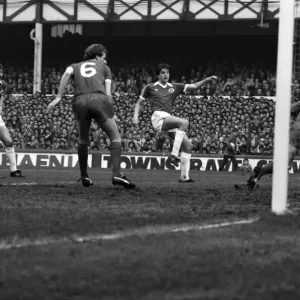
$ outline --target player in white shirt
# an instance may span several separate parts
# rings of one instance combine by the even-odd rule
[[[2,116],[3,103],[6,86],[6,83],[2,80],[3,74],[3,67],[1,63],[0,66],[0,140],[5,146],[5,151],[10,164],[10,176],[13,177],[24,177],[22,174],[21,170],[17,169],[16,157],[15,153],[12,139],[10,134],[8,130],[3,121]]]
[[[190,165],[190,161],[193,145],[185,133],[189,124],[188,120],[174,116],[172,116],[172,111],[173,105],[177,97],[180,93],[197,89],[211,81],[219,79],[215,76],[211,76],[201,81],[193,84],[169,83],[170,74],[169,72],[170,66],[166,64],[159,64],[157,67],[157,71],[158,81],[154,83],[149,84],[144,88],[136,105],[133,120],[134,125],[139,123],[139,112],[144,101],[149,101],[152,109],[152,114],[151,121],[154,129],[159,132],[165,132],[174,140],[172,152],[169,158],[170,164],[176,167],[178,166],[180,161],[181,176],[178,182],[185,183],[191,183],[195,181],[189,178]],[[182,151],[179,159],[179,151],[182,146]]]

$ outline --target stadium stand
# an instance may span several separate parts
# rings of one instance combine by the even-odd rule
[[[244,67],[236,66],[236,73],[232,73],[226,76],[219,72],[219,82],[214,82],[205,86],[194,95],[181,95],[174,106],[174,114],[183,116],[189,120],[190,124],[188,133],[194,145],[194,153],[219,154],[223,152],[224,145],[234,127],[239,129],[238,153],[255,153],[271,154],[273,150],[274,101],[263,96],[274,95],[276,89],[275,85],[274,74],[267,72],[263,75],[260,70],[248,70]],[[11,133],[17,149],[68,149],[75,150],[77,146],[77,130],[73,126],[74,122],[72,110],[72,96],[65,96],[63,103],[51,114],[45,114],[45,109],[56,93],[63,69],[47,68],[43,73],[43,90],[39,93],[32,95],[32,74],[27,70],[23,71],[10,67],[4,77],[8,81],[8,86],[3,117]],[[123,139],[123,150],[130,152],[158,152],[169,153],[171,146],[171,141],[167,138],[155,134],[150,123],[150,106],[146,105],[141,113],[139,126],[134,126],[131,121],[134,107],[141,89],[154,80],[153,68],[146,66],[127,65],[114,73],[113,90],[116,115]],[[107,136],[94,122],[90,134],[90,150],[108,151],[109,143]],[[204,73],[199,70],[192,70],[189,78],[182,76],[180,82],[184,83],[200,80],[212,72],[221,65],[210,66]],[[252,115],[262,126],[253,126],[249,133],[249,124],[253,123]],[[66,94],[72,94],[72,83],[67,86]],[[294,93],[298,97],[298,88],[297,84]],[[254,74],[260,74],[257,78]]]
[[[273,148],[274,114],[274,97],[276,93],[275,66],[271,64],[258,63],[252,64],[247,58],[244,63],[238,63],[224,54],[222,58],[207,62],[185,70],[174,67],[171,71],[171,82],[192,83],[214,74],[218,76],[219,80],[205,86],[194,93],[180,96],[174,107],[174,114],[187,118],[190,123],[188,133],[194,145],[194,153],[211,154],[223,154],[224,145],[234,127],[239,129],[239,138],[237,146],[237,153],[259,154],[272,154]],[[31,68],[20,63],[15,65],[11,62],[4,62],[5,68],[4,80],[8,83],[3,117],[11,133],[17,149],[66,149],[75,150],[77,146],[77,131],[75,127],[72,109],[72,96],[65,96],[62,104],[51,114],[45,114],[45,109],[56,93],[70,53],[61,56],[59,61],[49,57],[48,51],[66,45],[71,48],[83,41],[79,35],[71,35],[66,32],[63,39],[59,38],[51,39],[51,43],[46,41],[47,49],[45,61],[43,65],[42,84],[41,91],[33,95],[33,73]],[[123,150],[131,152],[159,152],[166,153],[170,151],[172,141],[165,137],[155,134],[150,123],[150,108],[147,104],[141,112],[139,126],[133,126],[132,119],[134,106],[143,87],[147,84],[155,81],[155,69],[156,61],[144,62],[137,58],[134,64],[110,60],[110,65],[113,72],[112,92],[114,99],[116,116],[123,139]],[[90,134],[90,150],[108,151],[109,143],[107,136],[93,122]],[[295,76],[293,88],[293,101],[300,101],[300,91],[299,76]],[[73,90],[71,81],[66,88],[66,95],[72,95]],[[77,58],[81,51],[75,50]]]

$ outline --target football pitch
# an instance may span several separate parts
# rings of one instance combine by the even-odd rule
[[[89,173],[94,183],[94,187],[84,188],[78,183],[79,171],[41,170],[24,170],[25,179],[12,179],[8,177],[0,180],[0,300],[19,299],[33,300],[74,299],[79,300],[98,299],[143,300],[256,299],[300,299],[300,212],[300,176],[296,174],[289,177],[289,200],[293,215],[273,216],[271,212],[271,179],[268,175],[260,180],[259,187],[251,192],[234,190],[234,184],[245,183],[248,176],[237,172],[191,172],[191,176],[196,182],[192,184],[181,184],[177,182],[179,173],[174,171],[137,170],[123,172],[139,187],[135,190],[125,190],[121,187],[112,187],[110,180],[110,171],[92,169]],[[1,169],[0,175],[7,176],[8,170]]]

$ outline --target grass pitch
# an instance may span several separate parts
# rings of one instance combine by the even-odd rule
[[[299,252],[300,238],[299,202],[300,198],[299,175],[290,175],[289,202],[294,214],[278,217],[271,215],[271,177],[265,177],[261,179],[259,188],[251,192],[234,190],[234,184],[246,183],[247,176],[240,173],[212,172],[192,172],[193,184],[178,184],[178,172],[141,170],[125,172],[127,176],[139,186],[136,190],[130,191],[113,187],[109,181],[110,172],[99,170],[89,171],[95,186],[83,189],[78,182],[78,171],[58,171],[24,170],[25,179],[0,179],[0,299],[79,299],[157,300],[226,299],[300,299],[300,256]],[[230,224],[244,220],[256,220],[248,224]],[[8,170],[1,170],[0,175],[7,176]],[[215,224],[225,224],[229,226],[219,227]]]

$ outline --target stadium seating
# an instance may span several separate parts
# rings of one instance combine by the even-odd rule
[[[215,81],[198,90],[193,94],[179,96],[174,107],[174,114],[179,115],[189,120],[189,127],[188,134],[194,145],[194,153],[219,154],[223,152],[224,145],[234,127],[239,129],[239,142],[237,146],[238,153],[258,153],[271,154],[273,150],[274,108],[274,100],[269,97],[274,96],[276,91],[275,76],[270,69],[265,72],[257,68],[248,69],[244,66],[235,65],[234,72],[226,72],[226,65],[217,64],[213,65],[209,64],[205,72],[199,67],[191,70],[189,76],[183,76],[175,82],[190,83],[198,81],[212,74],[218,75],[219,81]],[[77,149],[77,134],[72,111],[72,96],[65,96],[63,101],[52,114],[45,113],[47,105],[53,98],[56,93],[64,68],[59,68],[46,67],[43,72],[42,91],[32,95],[32,73],[29,69],[25,71],[14,67],[7,67],[4,77],[8,85],[6,98],[3,110],[3,118],[12,135],[15,145],[17,149]],[[146,84],[155,81],[154,65],[133,65],[127,64],[118,68],[112,67],[113,73],[112,93],[113,91],[116,117],[123,139],[123,150],[131,152],[158,152],[169,153],[172,145],[171,141],[153,131],[150,121],[151,113],[149,103],[144,106],[140,115],[140,122],[137,127],[132,124],[133,109],[141,90]],[[90,133],[90,150],[109,151],[109,140],[104,132],[93,122]],[[296,79],[293,91],[295,101],[297,101],[300,93],[299,85]],[[71,82],[67,87],[66,94],[72,94],[73,90]]]

